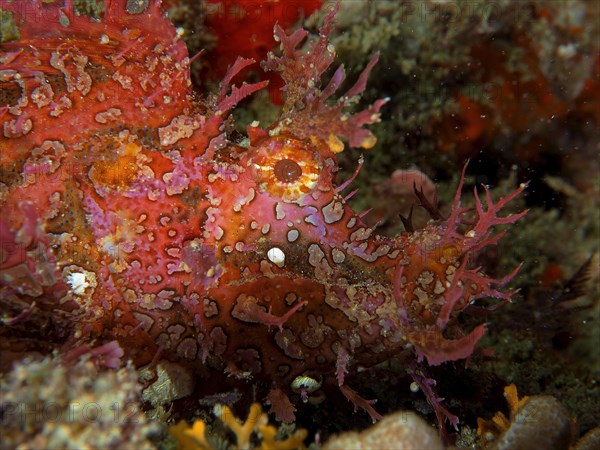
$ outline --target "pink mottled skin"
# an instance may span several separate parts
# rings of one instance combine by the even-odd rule
[[[320,37],[307,52],[297,49],[307,33],[300,29],[287,37],[281,29],[275,30],[284,55],[270,57],[264,68],[280,72],[287,85],[283,117],[266,131],[257,126],[248,128],[248,139],[237,143],[230,141],[228,112],[244,97],[265,86],[264,82],[231,87],[233,76],[252,61],[237,59],[225,79],[221,91],[201,101],[191,92],[187,51],[155,1],[139,15],[128,12],[124,1],[108,1],[106,15],[100,23],[73,13],[69,5],[0,1],[0,8],[13,13],[21,39],[1,45],[0,88],[10,107],[1,117],[2,141],[0,298],[6,311],[37,310],[68,317],[71,327],[65,347],[117,341],[139,367],[163,357],[203,374],[206,367],[231,376],[217,383],[223,392],[231,383],[263,389],[279,420],[293,420],[294,409],[289,400],[306,399],[315,385],[303,385],[301,377],[339,386],[348,399],[378,418],[370,403],[344,384],[346,374],[361,366],[368,367],[412,347],[417,359],[433,364],[469,357],[485,329],[481,326],[465,336],[456,323],[457,314],[476,299],[487,295],[507,300],[511,295],[499,290],[510,278],[495,281],[469,265],[477,251],[500,238],[489,231],[493,225],[515,222],[523,213],[503,218],[495,213],[523,188],[494,205],[488,194],[486,211],[478,199],[475,223],[465,224],[458,193],[451,216],[415,232],[386,239],[367,227],[345,202],[336,181],[336,154],[344,148],[341,137],[354,147],[371,148],[376,138],[363,126],[378,121],[383,100],[356,114],[346,112],[350,99],[362,93],[376,56],[350,90],[337,102],[326,102],[345,77],[341,68],[321,91],[319,79],[335,55],[327,40],[335,10],[327,16]],[[40,25],[43,17],[63,17],[62,21]],[[18,321],[29,320],[34,311]]]

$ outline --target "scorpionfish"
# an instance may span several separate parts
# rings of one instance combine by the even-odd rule
[[[512,293],[502,289],[514,274],[495,280],[473,265],[478,251],[502,237],[492,232],[493,225],[513,223],[525,213],[499,217],[499,210],[524,188],[494,203],[487,189],[485,202],[477,196],[473,211],[461,206],[461,182],[449,217],[435,217],[425,228],[391,237],[380,236],[351,209],[342,193],[352,180],[338,184],[336,155],[347,147],[370,149],[377,139],[365,126],[378,122],[385,98],[358,112],[355,106],[379,57],[375,55],[349,90],[337,98],[333,96],[346,77],[341,65],[326,84],[320,80],[336,56],[329,39],[337,6],[327,14],[319,35],[309,40],[302,28],[288,35],[279,25],[273,31],[281,49],[268,55],[261,67],[280,75],[284,82],[281,118],[266,128],[253,121],[245,136],[233,131],[232,111],[240,100],[265,87],[267,82],[234,84],[235,75],[255,61],[239,58],[232,63],[217,92],[196,93],[190,84],[190,59],[180,33],[165,16],[159,1],[106,0],[101,20],[75,13],[72,1],[0,0],[0,9],[14,24],[14,36],[6,36],[0,47],[0,208],[0,294],[4,336],[29,337],[38,332],[38,339],[60,342],[64,350],[116,342],[139,368],[163,359],[180,365],[206,380],[202,386],[223,392],[232,386],[245,386],[269,401],[278,420],[291,421],[298,406],[320,388],[338,389],[356,406],[364,408],[374,420],[380,416],[368,401],[347,385],[347,375],[407,352],[417,363],[435,365],[468,357],[484,331],[484,324],[467,333],[458,324],[458,314],[481,297],[509,300]]]

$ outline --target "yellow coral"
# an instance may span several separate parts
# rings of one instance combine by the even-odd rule
[[[497,413],[489,422],[478,418],[478,425],[479,443],[482,448],[489,449],[537,449],[560,450],[573,448],[574,438],[577,434],[577,428],[574,420],[562,404],[554,397],[547,395],[536,395],[519,399],[516,387],[511,385],[504,388],[504,395],[509,406],[510,413],[508,418],[501,413]]]
[[[237,439],[237,448],[244,450],[250,448],[250,435],[261,425],[265,425],[268,421],[267,415],[263,413],[260,404],[256,403],[252,403],[248,416],[245,422],[241,423],[234,415],[230,408],[224,405],[216,405],[214,411],[215,415],[225,423],[234,433]]]
[[[504,392],[504,396],[509,406],[510,413],[513,414],[523,405],[528,398],[526,395],[519,400],[516,386],[513,384],[509,384],[511,385],[505,387]]]
[[[299,429],[291,436],[283,440],[275,440],[278,431],[276,427],[268,424],[268,415],[262,411],[260,404],[254,402],[251,406],[246,421],[242,423],[233,413],[228,406],[220,405],[215,406],[214,413],[236,436],[236,449],[243,450],[251,448],[250,439],[253,433],[257,433],[262,439],[260,449],[265,450],[287,450],[304,448],[303,442],[307,435],[307,430]],[[207,440],[205,434],[206,425],[203,420],[197,419],[190,428],[185,421],[181,421],[177,424],[169,428],[169,432],[178,440],[180,450],[216,450]]]
[[[192,426],[188,426],[186,422],[182,420],[174,426],[169,427],[169,431],[177,440],[179,444],[179,448],[182,450],[211,450],[214,448],[206,441],[205,432],[206,424],[201,420],[196,420]]]
[[[496,436],[507,430],[510,425],[510,420],[499,410],[490,421],[479,418],[477,420],[478,427],[477,434],[484,437],[490,433]],[[520,399],[519,400],[517,389],[513,383],[504,388],[504,395],[509,407],[509,415],[510,417],[514,416],[518,409],[525,403],[528,398],[527,395]]]

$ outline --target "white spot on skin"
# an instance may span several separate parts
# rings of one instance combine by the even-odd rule
[[[305,222],[315,226],[318,226],[318,222],[315,217],[311,215],[304,218],[304,220]]]
[[[91,88],[92,82],[92,78],[84,69],[88,62],[88,57],[82,54],[75,53],[74,51],[69,50],[69,53],[61,54],[57,51],[52,53],[50,60],[50,65],[55,69],[59,70],[63,74],[68,93],[72,93],[78,90],[84,96],[88,94]]]
[[[166,249],[166,251],[167,255],[173,258],[180,258],[181,256],[181,249],[176,247],[170,247]]]
[[[197,352],[197,344],[194,338],[185,338],[179,345],[176,350],[177,354],[181,357],[185,359],[192,360],[192,361],[196,358]]]
[[[299,235],[299,234],[298,230],[294,229],[290,230],[289,230],[287,234],[287,238],[289,242],[294,242],[298,239]]]
[[[139,302],[139,306],[145,309],[150,310],[158,309],[163,310],[167,310],[171,308],[173,303],[169,298],[175,292],[171,291],[163,290],[157,294],[143,294]]]
[[[141,325],[141,329],[147,332],[149,331],[154,323],[154,318],[153,320],[151,316],[137,312],[133,312],[132,314],[135,318]]]
[[[31,119],[23,119],[19,118],[5,122],[3,126],[3,133],[6,138],[17,138],[23,136],[27,134],[31,131],[33,123]]]
[[[390,259],[394,259],[399,255],[400,251],[401,250],[394,250],[393,252],[387,254]]]
[[[279,267],[283,267],[283,266],[285,262],[285,253],[278,247],[274,247],[270,249],[269,249],[267,253],[267,257],[271,262],[275,264]]]
[[[346,290],[345,292],[348,298],[352,301],[353,301],[358,291],[357,290],[354,286],[349,286]]]
[[[71,100],[65,95],[62,95],[58,100],[53,107],[51,105],[51,110],[48,114],[53,117],[58,117],[65,112],[65,109],[67,109],[71,108],[72,104]]]
[[[168,125],[159,129],[160,144],[163,146],[168,146],[173,144],[182,139],[191,137],[195,130],[199,129],[204,123],[206,119],[202,116],[196,116],[192,117],[184,115],[180,115],[172,119]]]
[[[309,264],[310,264],[314,267],[318,267],[319,264],[324,257],[325,255],[321,248],[316,244],[311,244],[308,249],[309,255]]]
[[[285,218],[285,213],[283,210],[282,204],[281,203],[277,203],[275,210],[276,214],[276,218],[277,220],[281,220]]]
[[[170,326],[169,326],[167,330],[170,336],[171,341],[174,342],[178,342],[181,337],[181,336],[185,330],[185,329],[182,325],[178,324]]]
[[[338,249],[334,248],[333,250],[332,248],[332,257],[333,261],[337,264],[342,264],[345,260],[345,256],[344,252]]]
[[[241,204],[243,205],[245,204],[246,205],[250,204],[255,197],[256,193],[254,189],[252,188],[250,188],[245,198],[242,199]]]
[[[343,216],[344,212],[344,206],[340,201],[334,200],[325,206],[324,206],[322,210],[325,221],[328,225],[336,222],[340,220]]]
[[[224,235],[224,231],[220,226],[216,226],[215,228],[214,235],[215,239],[218,240],[222,239],[223,235]]]
[[[425,288],[433,282],[434,278],[434,273],[430,271],[423,271],[419,276],[417,280],[417,283],[423,288]]]
[[[350,235],[350,240],[353,241],[361,241],[365,240],[369,238],[373,231],[373,230],[369,228],[365,228],[361,227],[355,231]]]
[[[577,48],[575,44],[571,43],[570,43],[566,45],[561,45],[558,47],[556,52],[559,57],[563,59],[570,59],[577,55]]]
[[[203,304],[204,302],[204,315],[206,318],[210,318],[216,316],[219,312],[218,305],[215,301],[208,299],[204,299]]]
[[[260,263],[260,271],[265,277],[270,278],[274,277],[275,275],[276,274],[272,271],[273,267],[267,260],[261,260]]]
[[[126,75],[121,74],[119,71],[115,71],[112,76],[112,79],[116,81],[120,84],[122,88],[126,90],[133,91],[133,89],[132,85],[133,81],[132,77],[130,77]]]
[[[43,173],[48,174],[54,173],[60,165],[62,159],[65,157],[66,151],[63,144],[59,141],[45,140],[42,145],[31,150],[31,156],[28,158],[24,167],[29,169],[33,169],[31,176],[24,174],[24,184],[28,184],[37,181],[38,176],[38,172],[37,168],[43,168]]]
[[[50,85],[46,82],[42,82],[40,86],[34,89],[31,95],[32,102],[36,105],[39,109],[51,103],[54,97],[54,93]]]
[[[101,124],[105,124],[110,121],[116,121],[119,116],[121,116],[122,112],[120,109],[116,108],[109,108],[108,110],[101,112],[100,112],[95,115],[95,120]]]
[[[76,295],[84,295],[86,288],[90,286],[90,280],[86,277],[86,273],[80,272],[73,272],[67,276],[66,281],[72,288],[72,292]]]
[[[444,286],[443,285],[440,280],[436,280],[435,286],[434,289],[434,294],[438,295],[442,294],[445,290]]]
[[[426,292],[420,288],[416,288],[413,290],[413,294],[417,297],[418,301],[421,305],[427,305],[429,302],[429,298]]]
[[[291,306],[297,299],[298,301],[298,296],[293,292],[291,292],[287,294],[285,298],[286,304]]]
[[[278,331],[275,335],[275,341],[277,345],[281,348],[286,355],[292,358],[297,359],[302,359],[306,358],[306,356],[298,342],[297,338],[292,331],[288,328],[284,328]]]

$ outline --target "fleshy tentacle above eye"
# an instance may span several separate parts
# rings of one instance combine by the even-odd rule
[[[377,100],[367,109],[352,114],[348,111],[365,89],[368,76],[380,56],[375,54],[362,72],[354,85],[335,102],[328,102],[345,78],[344,66],[339,67],[325,88],[320,89],[322,76],[332,64],[335,57],[335,49],[329,41],[329,37],[332,30],[334,17],[339,8],[338,2],[326,16],[318,41],[309,43],[303,48],[298,48],[307,35],[306,30],[298,30],[288,36],[279,25],[275,25],[275,39],[281,43],[282,57],[270,52],[267,60],[261,64],[265,70],[279,72],[285,83],[283,90],[285,102],[278,126],[282,132],[289,133],[299,138],[326,143],[328,150],[336,154],[344,150],[344,144],[340,139],[345,139],[351,147],[373,148],[377,138],[363,126],[380,122],[380,109],[390,99],[386,98]]]

